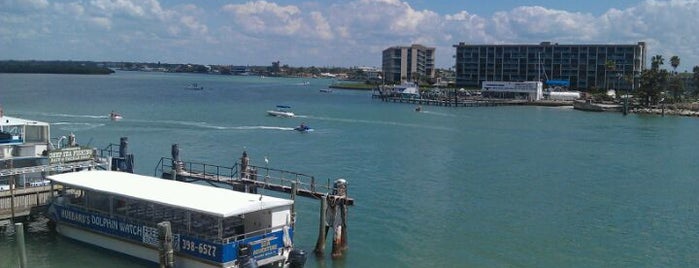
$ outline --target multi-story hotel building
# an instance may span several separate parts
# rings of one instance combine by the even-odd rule
[[[594,88],[601,89],[615,88],[620,89],[633,89],[638,87],[640,73],[645,66],[646,46],[643,41],[636,44],[561,44],[546,42],[537,45],[515,44],[485,45],[470,45],[462,42],[454,46],[456,50],[456,86],[479,88],[483,81],[531,81],[564,80],[569,81],[571,89],[585,90]],[[607,66],[608,61],[612,61],[613,69]]]
[[[384,74],[384,82],[389,83],[400,83],[404,81],[413,81],[417,82],[423,80],[435,78],[435,48],[431,47],[426,47],[418,44],[414,44],[410,46],[396,46],[385,49],[382,54],[382,70]]]

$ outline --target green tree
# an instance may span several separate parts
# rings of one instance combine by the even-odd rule
[[[680,58],[677,56],[672,56],[670,59],[670,63],[672,67],[675,74],[677,74],[676,68],[680,65]]]
[[[662,90],[664,86],[667,82],[668,74],[667,70],[663,70],[655,69],[651,68],[650,70],[643,70],[640,79],[640,88],[638,92],[641,104],[645,106],[649,106],[655,104],[659,101]]]
[[[683,93],[683,85],[682,81],[679,76],[675,74],[670,78],[668,84],[668,88],[672,94],[673,97],[672,100],[673,103],[681,101]]]
[[[616,69],[616,64],[615,62],[611,60],[607,60],[605,63],[605,86],[608,91],[609,89],[609,84],[608,82],[609,72],[614,72]]]
[[[693,78],[694,86],[693,95],[696,96],[694,97],[699,96],[699,66],[694,66],[693,69]]]
[[[662,56],[663,55],[656,55],[651,58],[651,69],[655,70],[659,70],[660,66],[664,64],[664,60]]]

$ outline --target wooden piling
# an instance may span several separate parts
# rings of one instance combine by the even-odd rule
[[[332,251],[331,255],[334,259],[342,256],[342,252],[341,239],[343,233],[343,229],[341,217],[341,213],[340,204],[340,200],[336,199],[329,205],[335,209],[333,209],[334,215],[332,224],[333,226],[333,232]]]
[[[27,266],[27,257],[25,245],[24,231],[23,224],[21,223],[15,223],[14,228],[15,226],[15,233],[17,241],[17,245],[18,249],[20,266],[22,268],[26,268]]]
[[[159,268],[173,268],[174,266],[173,236],[171,229],[171,225],[169,221],[165,221],[157,224],[158,229],[159,251]]]
[[[298,182],[292,182],[291,197],[291,198],[294,202],[291,207],[291,217],[292,229],[295,225],[296,219],[296,212],[295,208],[296,200],[296,194],[298,190]]]
[[[316,255],[321,256],[324,254],[325,248],[325,239],[327,232],[326,213],[327,205],[327,195],[321,199],[320,211],[319,232],[317,242],[314,251]]]
[[[15,189],[14,191],[15,185],[15,175],[10,175],[9,180],[10,193],[11,213],[11,217],[10,219],[12,223],[14,223],[15,213],[15,194],[14,196]],[[9,169],[13,169],[13,159],[9,159],[6,163],[7,168]]]
[[[182,171],[181,163],[180,158],[179,152],[179,148],[178,144],[172,144],[171,150],[172,162],[172,178],[173,180],[177,180],[177,174]]]
[[[343,232],[342,232],[340,244],[341,250],[346,250],[349,248],[347,243],[348,239],[347,217],[348,215],[348,208],[344,201],[344,199],[341,203],[341,219],[343,228]]]

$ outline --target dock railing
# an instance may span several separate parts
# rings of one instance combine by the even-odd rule
[[[329,178],[326,182],[319,182],[314,176],[302,173],[262,166],[248,165],[247,172],[240,172],[240,163],[236,162],[232,167],[228,167],[197,162],[181,161],[177,164],[183,169],[176,175],[178,179],[195,180],[202,180],[219,182],[233,184],[237,183],[242,184],[253,185],[263,189],[267,189],[277,191],[290,192],[295,183],[300,195],[320,197],[328,193],[332,193],[334,189],[333,185]],[[175,163],[173,158],[165,157],[161,157],[154,171],[154,176],[160,176],[163,174],[170,174],[179,168],[172,163]]]

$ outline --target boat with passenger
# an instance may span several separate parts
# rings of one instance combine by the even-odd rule
[[[193,83],[185,87],[185,89],[190,90],[204,90],[204,87],[196,83]]]
[[[109,116],[112,121],[118,121],[124,118],[123,117],[121,114],[120,114],[113,111],[111,112],[110,112]]]
[[[293,129],[300,132],[306,132],[313,131],[313,128],[310,127],[304,123],[302,123],[297,127]]]
[[[275,110],[269,110],[267,111],[268,115],[272,116],[283,117],[295,117],[295,114],[291,111],[291,107],[286,105],[277,105]]]
[[[160,260],[160,245],[171,241],[175,267],[256,267],[260,266],[281,267],[302,267],[305,260],[305,252],[293,248],[294,220],[292,213],[293,200],[241,192],[220,188],[116,171],[93,170],[66,173],[48,176],[52,188],[59,192],[51,201],[48,211],[51,226],[59,233],[73,239],[156,263]],[[158,225],[169,221],[171,228],[171,237],[163,238],[164,234],[160,235]]]

